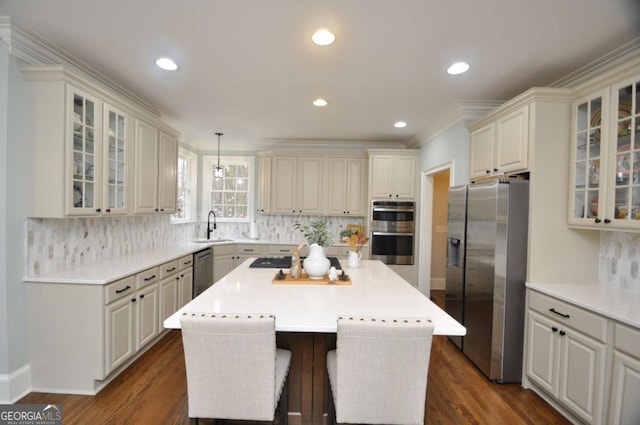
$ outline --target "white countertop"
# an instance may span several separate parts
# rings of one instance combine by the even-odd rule
[[[640,294],[632,292],[618,290],[601,285],[593,284],[573,284],[557,283],[553,284],[547,283],[544,284],[540,283],[527,282],[526,287],[557,298],[634,327],[640,328]]]
[[[246,261],[163,322],[166,328],[180,329],[179,317],[185,312],[218,313],[265,313],[276,314],[276,331],[307,332],[336,332],[336,320],[339,315],[357,315],[383,317],[424,317],[432,320],[435,326],[434,333],[438,335],[465,335],[466,329],[382,262],[378,261],[362,261],[359,269],[346,268],[346,262],[340,261],[345,271],[351,277],[352,285],[272,284],[276,269],[249,269],[249,265],[254,259]]]
[[[279,245],[295,245],[295,243],[257,239],[257,240],[248,239],[222,240],[212,239],[208,242],[180,242],[170,246],[128,255],[100,262],[79,266],[75,268],[36,276],[27,276],[23,277],[23,282],[47,283],[93,284],[103,285],[181,257],[211,247],[234,244]],[[347,243],[337,243],[332,246],[347,246]]]

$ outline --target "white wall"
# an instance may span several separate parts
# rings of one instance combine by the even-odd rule
[[[470,133],[466,126],[467,122],[459,122],[427,142],[420,148],[420,163],[422,171],[428,170],[453,160],[453,168],[451,171],[453,175],[453,185],[465,184],[469,182],[469,153]]]
[[[0,120],[7,120],[0,128],[7,130],[0,135],[0,144],[3,152],[0,156],[0,169],[5,170],[0,179],[0,230],[2,245],[0,245],[0,269],[2,273],[0,280],[0,309],[3,313],[0,317],[0,402],[14,401],[30,390],[26,325],[26,305],[24,285],[22,280],[25,269],[25,258],[24,254],[27,174],[29,169],[22,131],[25,114],[24,105],[21,100],[24,96],[24,82],[15,58],[10,56],[6,45],[0,42],[0,83],[2,87],[0,91]]]

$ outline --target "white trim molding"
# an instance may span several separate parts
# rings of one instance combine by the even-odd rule
[[[455,102],[431,125],[418,133],[409,140],[407,144],[407,148],[416,148],[425,144],[445,131],[461,122],[474,121],[478,119],[504,103],[504,101],[486,101],[460,100]]]
[[[0,404],[12,404],[31,392],[31,370],[29,365],[25,365],[19,369],[7,375],[0,375]]]

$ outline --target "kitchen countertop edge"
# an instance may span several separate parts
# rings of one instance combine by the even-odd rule
[[[597,284],[548,283],[543,283],[527,282],[526,287],[541,293],[552,296],[561,300],[633,327],[640,329],[640,309],[636,306],[640,305],[640,293],[625,291]]]

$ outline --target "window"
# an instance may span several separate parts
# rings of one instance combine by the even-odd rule
[[[223,178],[214,178],[214,169],[217,164],[217,156],[205,156],[204,161],[205,171],[203,175],[204,182],[203,187],[203,196],[204,216],[212,209],[215,213],[218,221],[230,221],[249,222],[253,204],[254,165],[255,159],[251,157],[220,157],[220,163],[223,168]]]
[[[173,222],[185,222],[194,220],[193,213],[196,202],[195,198],[196,196],[195,183],[196,179],[197,159],[196,155],[179,147],[178,159],[177,192],[177,204],[176,213],[172,215]]]

